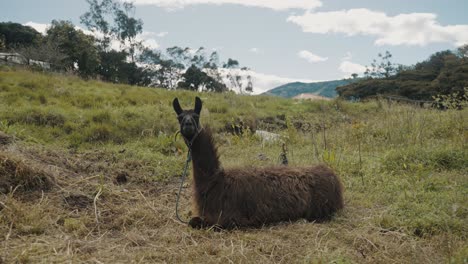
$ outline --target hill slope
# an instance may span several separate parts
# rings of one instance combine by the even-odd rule
[[[331,81],[326,81],[322,82],[310,83],[295,82],[286,84],[272,89],[262,94],[265,95],[273,95],[287,98],[291,98],[300,94],[306,93],[318,95],[330,98],[333,98],[337,96],[336,87],[346,85],[352,82],[351,80],[335,80]]]
[[[468,252],[466,225],[468,220],[467,195],[468,151],[465,138],[468,109],[439,111],[383,102],[350,103],[337,100],[316,102],[292,100],[268,96],[242,96],[231,94],[198,93],[118,85],[52,74],[45,74],[0,67],[0,132],[0,173],[0,263],[217,263],[222,262],[305,263],[464,263]],[[226,133],[225,124],[236,120],[257,122],[257,128],[269,128],[280,134],[291,152],[289,158],[290,166],[307,166],[325,162],[336,171],[345,186],[345,208],[330,221],[318,224],[304,221],[288,222],[262,228],[216,232],[212,230],[193,230],[177,221],[174,212],[177,188],[186,158],[186,146],[180,137],[176,138],[177,120],[170,101],[175,97],[179,98],[183,108],[193,107],[195,95],[200,96],[204,103],[200,118],[203,125],[212,127],[223,167],[271,166],[277,163],[282,144],[269,144],[265,147],[261,139],[247,133],[241,135]],[[189,180],[182,196],[180,207],[183,220],[191,217]]]
[[[465,93],[465,87],[468,87],[468,57],[457,55],[450,51],[444,51],[438,52],[432,55],[426,60],[399,72],[393,76],[386,78],[362,79],[361,81],[344,86],[339,87],[337,90],[340,96],[346,99],[361,99],[378,95],[394,96],[398,96],[416,100],[433,100],[433,96],[440,95],[457,94],[460,100]]]

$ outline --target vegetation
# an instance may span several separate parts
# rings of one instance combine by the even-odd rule
[[[461,100],[464,96],[464,87],[468,87],[468,57],[466,53],[468,44],[459,48],[456,52],[447,50],[435,53],[427,60],[408,67],[402,66],[397,66],[390,61],[391,55],[388,51],[385,55],[379,54],[380,62],[374,61],[366,72],[367,77],[357,82],[337,88],[337,91],[340,97],[348,99],[362,99],[373,96],[382,95],[400,96],[415,100],[428,100],[432,101],[434,96],[443,95],[447,95],[457,93]]]
[[[0,48],[7,49],[12,48],[16,45],[24,45],[28,46],[37,43],[41,37],[40,33],[31,27],[22,25],[18,23],[9,22],[0,23],[0,41],[2,44]]]
[[[355,81],[350,79],[346,79],[342,80],[338,80],[321,82],[311,83],[294,82],[283,85],[270,90],[264,93],[266,95],[274,95],[289,98],[296,96],[303,93],[309,93],[331,98],[333,98],[337,96],[336,88],[340,86],[347,85]]]
[[[178,88],[192,90],[198,90],[222,92],[232,89],[241,93],[249,93],[253,91],[253,83],[246,67],[241,67],[238,61],[230,58],[224,63],[219,62],[219,54],[215,51],[208,55],[203,47],[196,49],[175,46],[162,51],[154,50],[138,38],[143,32],[143,20],[131,17],[135,10],[133,3],[114,0],[87,0],[90,9],[80,17],[81,23],[85,25],[92,34],[85,34],[82,30],[78,29],[69,21],[61,21],[53,20],[44,37],[33,28],[16,23],[6,22],[0,22],[0,51],[14,51],[25,57],[29,66],[31,60],[35,60],[50,63],[55,71],[66,71],[75,73],[84,78],[93,78],[97,77],[108,82],[173,89]],[[119,45],[120,49],[115,49],[115,44]]]
[[[0,70],[0,185],[0,262],[194,262],[198,263],[241,262],[283,263],[306,262],[368,263],[383,262],[416,263],[463,263],[468,261],[467,225],[468,217],[468,184],[467,109],[442,111],[419,108],[376,100],[360,103],[345,102],[338,99],[327,102],[294,101],[282,98],[213,93],[201,94],[204,105],[201,124],[212,127],[215,132],[223,166],[259,166],[276,164],[282,147],[280,143],[268,143],[263,147],[262,141],[249,133],[233,134],[227,132],[226,124],[241,121],[245,124],[256,124],[249,129],[267,129],[280,134],[288,146],[290,166],[325,162],[337,172],[345,185],[345,208],[329,222],[317,224],[300,221],[253,229],[216,232],[212,230],[194,230],[176,221],[174,211],[178,182],[185,160],[186,147],[181,138],[176,136],[177,121],[171,105],[172,99],[177,96],[183,105],[192,105],[195,91],[172,91],[106,83],[47,73],[36,73],[3,66]],[[189,203],[190,189],[185,187],[180,207],[186,220],[191,214]]]

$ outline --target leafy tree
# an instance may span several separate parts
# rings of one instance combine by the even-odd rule
[[[246,67],[239,68],[239,61],[229,58],[227,62],[223,66],[226,72],[226,77],[229,81],[232,87],[237,90],[241,93],[247,92],[249,93],[253,91],[253,86],[252,79],[250,74],[248,74],[249,69]]]
[[[183,65],[180,64],[170,59],[166,60],[162,60],[159,65],[159,69],[157,71],[157,79],[161,87],[171,89],[175,89],[177,86],[177,84],[181,78],[182,73],[184,69]]]
[[[0,51],[6,50],[6,41],[4,36],[2,35],[0,35]]]
[[[0,22],[0,40],[2,40],[5,49],[9,49],[20,46],[27,46],[40,43],[41,38],[41,34],[31,27],[22,25],[18,23],[8,22]]]
[[[183,71],[184,66],[170,59],[164,59],[162,54],[149,49],[144,49],[140,55],[138,59],[141,64],[145,65],[146,72],[151,80],[149,86],[158,86],[164,88],[171,89],[175,89]]]
[[[112,38],[112,30],[111,25],[108,20],[109,20],[113,12],[115,3],[111,0],[102,0],[102,2],[98,2],[98,0],[86,0],[90,7],[88,11],[83,14],[80,18],[80,22],[86,26],[89,30],[96,34],[101,34],[103,39],[99,39],[100,44],[102,49],[105,50],[109,48],[110,42]]]
[[[102,50],[99,54],[100,59],[100,63],[98,67],[98,72],[102,79],[106,81],[117,83],[122,82],[128,78],[121,76],[125,74],[125,72],[122,73],[123,64],[125,63],[125,59],[127,55],[124,51],[118,51],[112,50],[107,52]]]
[[[395,64],[391,62],[392,54],[388,51],[386,51],[385,54],[378,53],[379,62],[375,59],[374,59],[370,67],[366,67],[365,75],[372,78],[387,78],[397,73]]]
[[[101,62],[98,67],[98,72],[101,78],[106,81],[117,83],[124,83],[134,85],[147,86],[151,84],[151,76],[146,68],[139,67],[133,62],[126,62],[125,58],[129,55],[124,51],[120,51],[113,50],[109,51],[101,51],[100,54]]]
[[[459,56],[463,58],[468,58],[468,44],[466,44],[461,46],[457,49],[458,53],[458,57]]]
[[[467,58],[460,55],[460,48],[457,53],[448,50],[438,52],[430,56],[427,60],[420,62],[413,66],[398,66],[396,74],[381,78],[370,79],[364,79],[354,83],[340,87],[336,89],[340,97],[349,99],[354,98],[364,98],[377,95],[385,95],[400,96],[416,100],[433,100],[433,96],[442,95],[457,94],[460,98],[464,98],[465,92],[464,87],[468,87],[468,67]]]
[[[46,41],[42,40],[39,44],[35,45],[20,46],[14,49],[18,53],[22,55],[26,60],[28,65],[33,65],[32,60],[46,62],[50,63],[51,68],[55,70],[64,70],[66,67],[65,62],[67,58],[67,55],[61,52],[60,49],[56,43]]]
[[[198,50],[197,49],[191,59],[190,63],[200,69],[205,68],[206,65],[207,67],[207,59],[205,53],[205,49],[204,47],[200,47]]]
[[[222,92],[227,91],[227,87],[223,83],[219,82],[200,69],[196,65],[192,65],[192,66],[188,68],[182,76],[183,79],[184,80],[178,83],[178,87],[183,89],[192,90],[198,91],[199,90],[211,92]]]
[[[219,55],[216,51],[213,51],[210,55],[208,61],[205,63],[204,68],[205,72],[210,76],[220,83],[223,83],[223,79],[222,74],[220,70]]]
[[[135,60],[135,54],[137,47],[141,47],[141,42],[136,41],[136,36],[142,32],[143,23],[141,19],[136,19],[129,16],[129,12],[134,12],[134,8],[133,4],[128,2],[123,2],[123,9],[118,8],[118,6],[114,4],[114,12],[115,18],[114,20],[116,25],[113,29],[114,32],[118,37],[122,45],[128,44],[128,51],[131,57],[131,61],[134,62]]]
[[[102,35],[102,39],[100,39],[101,47],[102,50],[109,50],[111,40],[117,39],[126,50],[132,62],[135,62],[135,54],[137,50],[142,48],[141,42],[136,41],[136,36],[142,32],[143,22],[141,19],[135,19],[129,15],[135,11],[134,5],[130,2],[124,2],[121,4],[112,0],[104,0],[100,1],[96,0],[86,0],[90,6],[89,11],[85,12],[80,18],[81,22],[92,32]]]
[[[167,50],[166,51],[166,52],[171,59],[177,64],[185,69],[191,65],[192,57],[190,53],[191,53],[191,49],[189,47],[183,48],[176,46],[165,49]]]
[[[165,50],[169,61],[160,64],[160,71],[169,71],[173,74],[159,74],[160,77],[164,76],[172,79],[171,83],[178,83],[181,79],[186,81],[177,86],[180,88],[189,89],[190,82],[196,88],[208,91],[217,91],[219,92],[228,90],[224,82],[226,79],[232,87],[242,93],[247,92],[252,92],[253,88],[252,78],[248,73],[248,68],[244,67],[241,68],[237,60],[230,59],[220,67],[219,56],[215,50],[208,56],[205,49],[201,47],[196,50],[186,47],[185,48],[174,46]],[[196,79],[187,83],[187,78],[195,78],[196,75]],[[205,80],[209,77],[209,81]],[[187,69],[184,74],[184,69]]]
[[[86,77],[95,75],[96,70],[99,60],[97,48],[94,45],[95,41],[92,36],[84,34],[81,30],[77,30],[71,22],[67,21],[59,21],[53,20],[51,26],[47,31],[45,41],[57,45],[60,51],[67,56],[64,60],[65,67],[72,70],[78,71],[81,76]]]

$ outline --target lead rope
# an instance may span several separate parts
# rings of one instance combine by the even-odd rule
[[[187,157],[185,166],[184,171],[182,175],[176,202],[176,216],[177,218],[181,223],[188,224],[188,222],[181,219],[178,212],[178,208],[180,199],[181,192],[183,187],[183,184],[187,175],[187,172],[189,164],[191,160],[191,150],[192,149],[188,148]]]

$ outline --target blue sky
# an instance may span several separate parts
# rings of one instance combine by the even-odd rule
[[[208,51],[216,50],[220,53],[221,59],[235,58],[244,66],[251,68],[254,79],[254,90],[258,93],[284,83],[297,80],[310,81],[339,79],[364,69],[379,52],[390,51],[393,55],[393,62],[409,65],[428,58],[432,53],[442,50],[453,49],[464,43],[468,43],[468,1],[456,0],[405,0],[381,1],[359,0],[349,1],[327,0],[134,0],[136,7],[135,17],[143,19],[145,33],[142,37],[148,44],[156,48],[163,49],[176,45],[195,49],[203,45]],[[39,29],[50,23],[52,19],[69,20],[81,27],[78,17],[89,9],[85,0],[1,0],[0,21],[11,21],[31,25]]]

